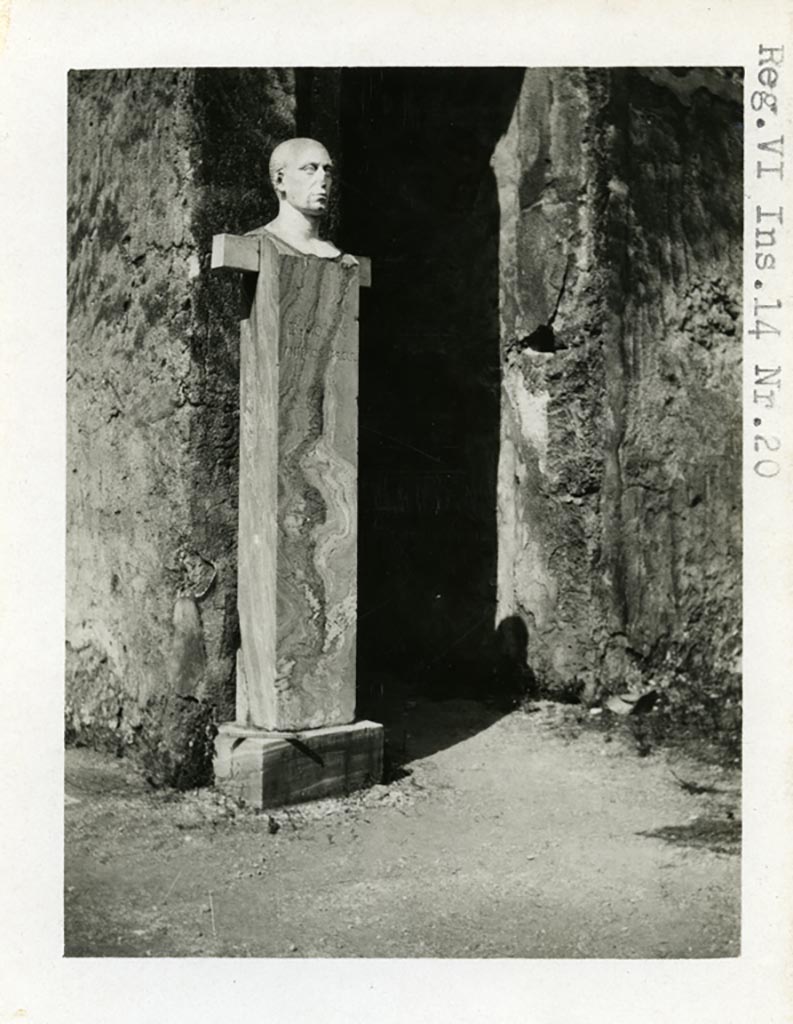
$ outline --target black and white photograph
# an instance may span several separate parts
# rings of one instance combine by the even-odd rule
[[[793,554],[784,527],[791,506],[789,374],[790,254],[785,149],[791,128],[788,0],[763,0],[752,15],[730,0],[675,18],[644,2],[632,11],[598,0],[561,10],[460,5],[458,10],[281,9],[244,0],[131,5],[77,0],[72,15],[42,0],[0,7],[0,138],[5,139],[2,402],[4,585],[0,590],[9,755],[2,916],[8,1021],[303,1020],[614,1022],[787,1020],[792,857],[791,798]]]
[[[76,956],[441,957],[714,957],[740,953],[742,69],[736,68],[300,68],[73,70],[69,78],[65,953]]]

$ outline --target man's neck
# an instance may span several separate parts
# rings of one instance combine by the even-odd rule
[[[277,217],[266,225],[266,230],[278,237],[299,251],[328,258],[339,255],[339,250],[331,243],[320,238],[319,233],[319,218],[308,217],[287,203],[282,202]]]
[[[267,227],[274,233],[283,236],[285,240],[297,242],[310,246],[312,242],[319,240],[319,218],[309,217],[285,202],[281,202],[278,215]]]

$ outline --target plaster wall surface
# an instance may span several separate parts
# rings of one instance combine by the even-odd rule
[[[555,691],[612,690],[643,682],[672,667],[706,674],[718,682],[737,676],[741,626],[740,292],[742,229],[741,82],[731,71],[565,70],[528,71],[511,123],[493,158],[501,205],[501,270],[502,404],[499,474],[498,621],[522,623],[526,662],[542,686]]]

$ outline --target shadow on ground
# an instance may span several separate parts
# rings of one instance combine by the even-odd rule
[[[392,718],[386,728],[386,736],[391,764],[405,766],[461,743],[490,728],[505,715],[506,711],[471,700],[429,701],[422,700],[408,703],[403,709],[401,716]]]
[[[738,854],[741,848],[742,826],[740,821],[706,817],[684,825],[671,825],[648,831],[637,833],[648,838],[657,838],[675,846],[705,849],[718,853],[731,854]]]
[[[524,623],[513,616],[502,622],[492,636],[488,649],[489,659],[477,667],[461,666],[457,672],[451,669],[403,671],[386,671],[369,668],[360,674],[358,693],[359,716],[384,725],[387,769],[424,758],[462,742],[491,727],[503,717],[512,713],[536,689],[534,679],[526,664],[527,633]]]

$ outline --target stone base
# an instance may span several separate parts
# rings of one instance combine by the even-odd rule
[[[216,786],[224,793],[255,808],[268,808],[330,796],[339,796],[381,781],[383,768],[383,726],[376,723],[363,721],[351,724],[292,733],[265,731],[232,723],[221,724],[215,743],[214,773]]]

